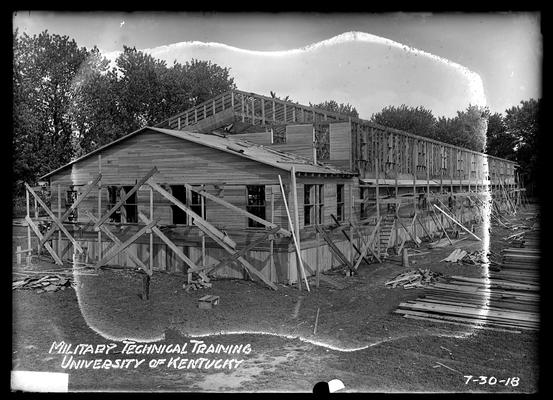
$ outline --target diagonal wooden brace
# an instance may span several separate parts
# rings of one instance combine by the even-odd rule
[[[116,246],[120,246],[123,244],[119,238],[105,226],[101,224],[100,228],[113,242],[113,246],[107,250],[106,254],[109,254]],[[151,271],[149,269],[137,256],[132,253],[126,248],[123,250],[127,254],[130,259],[140,268],[150,275],[151,275]],[[85,213],[95,224],[99,219],[93,215],[86,209]]]
[[[190,185],[184,184],[186,188],[203,196],[235,212],[243,215],[271,229],[278,228],[276,232],[290,238],[291,232],[285,229],[281,228],[277,225],[273,223],[267,221],[238,207],[222,199],[211,194],[204,190],[197,189]]]
[[[173,252],[183,261],[189,266],[188,272],[196,272],[201,271],[202,268],[197,267],[171,240],[157,227],[153,225],[152,230],[162,241],[166,243]],[[147,225],[150,221],[143,213],[139,212],[138,217]],[[201,274],[200,276],[205,279]]]
[[[320,233],[323,235],[323,239],[326,241],[329,246],[330,249],[343,263],[347,265],[350,270],[353,269],[353,265],[351,263],[348,259],[332,241],[332,240],[328,235],[322,228],[317,225],[315,225],[315,229]]]
[[[150,171],[135,184],[132,189],[127,192],[106,214],[104,214],[94,226],[95,231],[99,230],[99,226],[103,224],[113,213],[123,205],[130,196],[138,190],[141,186],[145,184],[148,179],[158,172],[156,167],[153,167]]]
[[[246,253],[259,244],[265,241],[269,236],[278,232],[280,228],[277,226],[271,230],[264,233],[263,236],[254,241],[244,248],[237,252],[233,254],[229,257],[221,261],[214,266],[210,267],[204,267],[212,271],[213,271],[229,263],[236,261],[240,257],[244,256]]]
[[[67,211],[61,216],[59,220],[63,223],[63,222],[79,205],[101,179],[101,174],[98,174],[96,178],[92,181],[87,186],[81,194],[75,201]],[[43,238],[40,242],[40,247],[54,234],[58,227],[52,226],[46,233]]]
[[[141,236],[157,224],[158,220],[158,219],[152,221],[143,227],[132,236],[128,240],[121,244],[116,246],[97,263],[96,267],[98,268],[104,265],[114,257],[133,243]],[[151,272],[148,267],[146,270],[149,275],[152,275],[152,270]]]
[[[246,269],[250,273],[254,274],[275,291],[276,291],[278,287],[268,280],[253,266],[246,260],[240,255],[237,259]],[[194,224],[201,230],[213,239],[217,243],[227,252],[232,255],[235,253],[235,250],[231,248],[212,232],[208,229],[200,224],[197,220],[194,220]]]
[[[37,227],[29,216],[26,216],[25,219],[36,235],[39,239],[40,240],[42,239],[42,235]],[[48,243],[46,243],[45,246],[47,250],[54,259],[57,265],[63,265],[62,261]]]
[[[164,189],[158,184],[150,179],[147,183],[155,190],[171,202],[177,206],[193,218],[194,224],[208,230],[211,234],[216,236],[219,240],[223,241],[226,245],[234,249],[236,248],[236,243],[226,235],[200,216],[194,212],[171,194]]]
[[[43,208],[49,216],[58,227],[66,236],[72,243],[79,252],[79,253],[83,253],[83,250],[76,240],[72,236],[58,219],[44,202],[26,182],[25,185],[29,191],[35,198],[37,201]]]

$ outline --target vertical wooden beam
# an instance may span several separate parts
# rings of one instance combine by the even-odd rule
[[[206,111],[207,111],[206,108],[206,104],[204,104],[203,109],[203,119],[206,119],[207,116]]]
[[[97,202],[98,208],[98,218],[100,219],[102,215],[102,204],[101,199],[102,195],[101,178],[98,182],[98,198]],[[102,235],[101,230],[98,230],[97,236],[98,250],[98,260],[99,262],[102,258]],[[98,157],[98,168],[99,174],[101,174],[102,168],[102,159],[100,154]]]
[[[201,237],[201,244],[202,248],[201,261],[202,268],[206,268],[206,244],[205,233],[203,233]],[[201,205],[200,216],[206,220],[206,216],[204,212],[204,202],[205,200],[203,196],[200,196],[200,203]]]
[[[284,105],[284,122],[287,123],[287,106],[285,102]]]
[[[180,115],[177,119],[177,129],[180,130],[181,128],[181,119]]]
[[[29,257],[32,253],[32,249],[31,244],[32,243],[31,236],[31,228],[29,223],[27,223],[27,240],[28,244],[27,248],[29,251],[28,255]],[[29,192],[27,188],[25,188],[26,196],[26,216],[29,220],[30,218],[30,197]]]
[[[225,109],[225,94],[222,94],[221,98],[222,106],[222,111],[226,110]]]
[[[241,101],[241,118],[242,122],[245,122],[245,111],[244,100],[244,96],[242,93],[240,97]]]
[[[274,259],[274,235],[272,234],[271,233],[269,242],[270,246],[270,253],[269,258],[270,256],[269,267],[269,280],[272,282],[276,281],[276,276],[273,276],[274,268],[275,268]],[[275,197],[273,189],[271,187],[271,196],[270,200],[271,206],[271,223],[274,223],[274,212],[275,208],[274,205]]]
[[[195,123],[197,123],[198,119],[197,112],[197,108],[195,108],[194,111],[194,115]]]
[[[153,230],[151,230],[149,236],[149,248],[150,252],[149,257],[149,267],[150,275],[153,271],[153,258],[154,254],[153,237]],[[153,192],[153,190],[150,186],[149,191],[150,209],[150,213],[149,217],[152,222],[154,219]]]
[[[317,146],[316,133],[315,124],[313,124],[312,134],[313,142],[312,140],[313,152],[313,161],[316,165],[317,161]]]
[[[302,290],[300,265],[301,261],[300,233],[299,220],[299,210],[298,205],[296,180],[295,171],[295,167],[292,165],[290,179],[291,177],[291,192],[294,210],[294,226],[295,234],[298,245],[297,262],[298,284],[298,288],[300,291]]]
[[[235,95],[234,91],[231,91],[231,107],[234,112],[235,102]]]
[[[320,234],[317,230],[316,237],[316,243],[317,247],[316,254],[316,287],[319,288],[320,280],[320,269],[321,271],[320,264],[321,259],[320,254],[321,249],[320,242]]]
[[[213,100],[212,105],[213,115],[215,115],[216,111],[215,100]]]
[[[272,121],[275,122],[276,122],[276,104],[274,100],[272,100]]]
[[[262,113],[262,121],[263,125],[266,125],[265,110],[265,101],[262,97],[261,101]]]
[[[251,103],[252,111],[251,109],[252,121],[252,125],[255,125],[255,99],[253,96],[251,99]]]
[[[58,210],[58,218],[61,222],[61,186],[59,183],[57,186]],[[58,230],[57,252],[61,259],[62,242],[61,244],[62,234],[61,230]]]
[[[429,147],[427,142],[424,142],[425,154],[425,165],[426,169],[427,187],[427,201],[429,201],[429,197],[430,191],[429,186],[430,170],[429,172],[430,166],[429,160],[428,147]]]
[[[350,236],[351,240],[349,241],[350,243],[350,262],[353,264],[351,265],[355,264],[355,255],[353,249],[353,244],[354,236],[353,227],[354,205],[353,193],[353,189],[351,185],[349,185],[350,208]]]
[[[295,234],[295,230],[293,227],[292,217],[291,217],[289,208],[286,199],[286,195],[282,181],[280,175],[278,175],[279,182],[285,208],[287,215],[288,221],[292,235],[292,236],[296,250],[297,256],[299,260],[301,271],[305,280],[306,287],[309,293],[310,290],[306,275],[303,266],[303,262],[301,256],[301,251],[300,246]],[[301,280],[301,277],[297,278]]]

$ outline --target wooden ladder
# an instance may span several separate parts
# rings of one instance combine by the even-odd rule
[[[384,257],[388,257],[388,248],[390,247],[391,235],[395,225],[395,216],[392,214],[388,214],[383,217],[380,227],[379,240],[379,245],[378,252],[379,256]]]

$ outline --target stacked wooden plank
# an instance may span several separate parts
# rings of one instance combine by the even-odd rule
[[[440,273],[433,271],[429,269],[420,269],[407,271],[398,275],[389,281],[384,284],[388,287],[394,288],[401,285],[404,289],[408,289],[427,286],[434,283],[443,275]]]
[[[490,276],[494,278],[501,277],[502,279],[517,282],[539,285],[539,271],[537,267],[539,263],[539,249],[513,248],[507,248],[502,251],[503,258],[499,272],[490,272]]]
[[[537,330],[539,326],[539,251],[535,249],[507,248],[502,252],[503,258],[500,271],[490,271],[488,277],[475,278],[456,276],[451,277],[446,283],[436,283],[425,289],[425,296],[412,301],[401,303],[395,312],[408,318],[479,327],[488,329],[527,330]]]
[[[486,328],[498,328],[518,331],[522,329],[534,330],[539,328],[539,306],[538,286],[531,284],[521,284],[500,279],[470,278],[455,276],[450,279],[448,283],[436,283],[425,290],[425,296],[413,301],[402,302],[395,312],[407,318],[429,320],[434,322],[458,324]]]

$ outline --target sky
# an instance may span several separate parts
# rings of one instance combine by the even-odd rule
[[[135,47],[172,64],[173,60],[183,63],[193,58],[210,60],[223,67],[229,67],[239,89],[266,95],[272,90],[282,97],[287,96],[303,104],[316,103],[330,99],[354,105],[362,118],[368,118],[388,105],[423,106],[432,110],[434,115],[450,117],[470,104],[486,105],[492,112],[502,112],[524,100],[541,97],[542,38],[539,13],[436,14],[428,13],[355,14],[279,13],[87,13],[35,12],[22,11],[13,16],[14,28],[32,35],[45,30],[74,38],[79,45],[89,48],[96,46],[113,61],[125,45]]]

